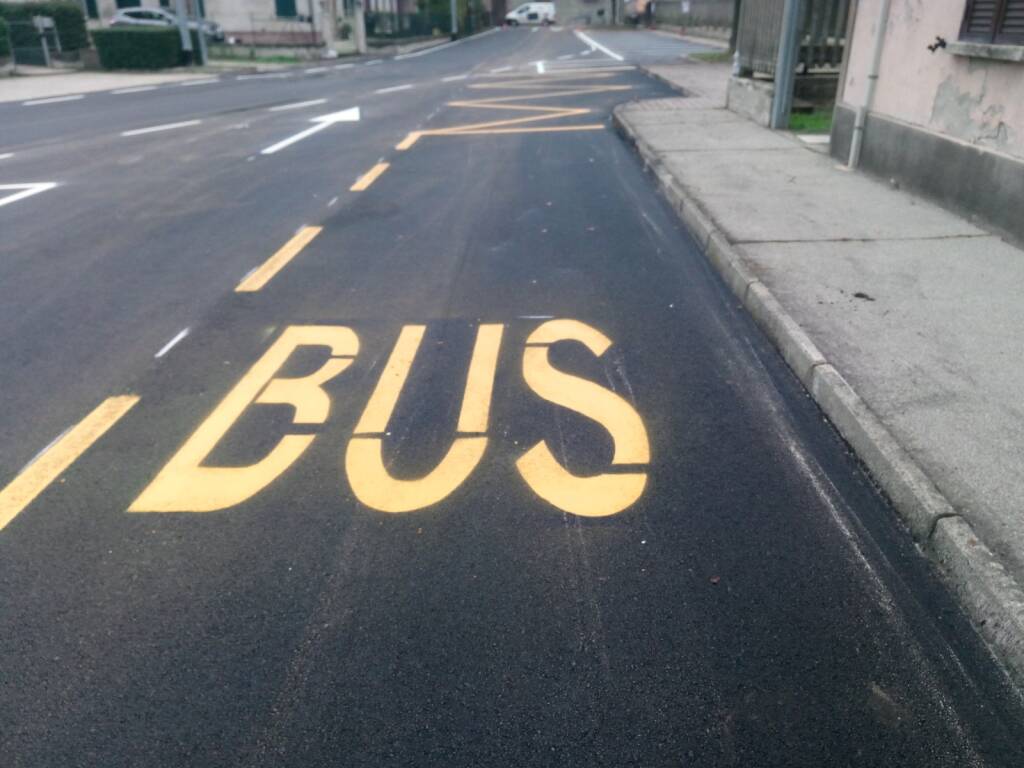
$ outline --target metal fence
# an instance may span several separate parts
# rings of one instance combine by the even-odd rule
[[[735,6],[735,0],[682,0],[678,2],[656,2],[654,9],[655,20],[660,23],[688,27],[710,27],[731,28]]]
[[[851,0],[801,0],[801,42],[798,60],[799,68],[805,72],[811,69],[838,69],[841,64]],[[741,9],[737,37],[737,47],[740,69],[743,74],[757,73],[774,76],[785,0],[744,0]]]
[[[42,28],[33,21],[29,20],[19,20],[17,21],[7,21],[8,32],[11,45],[11,55],[15,65],[38,66],[50,66],[54,59],[62,58],[62,52],[58,35],[55,27],[51,26]]]
[[[238,44],[253,47],[318,47],[322,45],[322,38],[319,30],[309,17],[298,16],[294,17],[261,17],[250,15],[247,29],[232,31],[231,35]]]

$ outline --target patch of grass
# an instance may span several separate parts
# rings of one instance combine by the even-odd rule
[[[294,56],[281,54],[277,55],[249,55],[252,49],[247,46],[240,45],[236,46],[209,46],[209,56],[211,60],[236,61],[243,61],[256,63],[277,64],[293,64],[300,63],[306,60]]]
[[[728,62],[732,60],[733,54],[726,50],[721,51],[703,52],[688,54],[689,58],[711,63]]]
[[[830,133],[831,129],[833,114],[832,110],[817,110],[810,113],[792,113],[790,117],[790,130],[800,133],[804,133],[825,134]]]

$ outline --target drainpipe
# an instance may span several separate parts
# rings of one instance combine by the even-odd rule
[[[883,52],[888,20],[890,14],[891,0],[881,0],[878,19],[876,25],[871,64],[868,76],[867,90],[863,104],[857,110],[851,143],[847,167],[852,170],[859,165],[867,114],[873,103],[877,83],[879,76],[881,58]],[[852,40],[848,39],[846,45],[852,45]]]

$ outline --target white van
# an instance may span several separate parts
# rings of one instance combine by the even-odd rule
[[[517,26],[521,24],[537,24],[550,25],[555,23],[555,4],[551,2],[533,2],[523,4],[505,15],[505,23],[511,26]]]

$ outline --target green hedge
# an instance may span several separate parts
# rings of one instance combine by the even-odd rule
[[[177,66],[182,63],[182,52],[178,28],[121,28],[115,27],[93,31],[93,40],[98,52],[101,65],[107,69],[160,69]]]
[[[32,16],[48,16],[54,19],[63,51],[71,51],[80,50],[89,46],[84,14],[80,6],[70,2],[56,1],[58,2],[40,2],[18,3],[0,2],[0,19],[11,21],[31,21]]]
[[[8,29],[6,23],[3,18],[0,18],[0,59],[4,59],[10,56],[10,47],[8,41]]]

